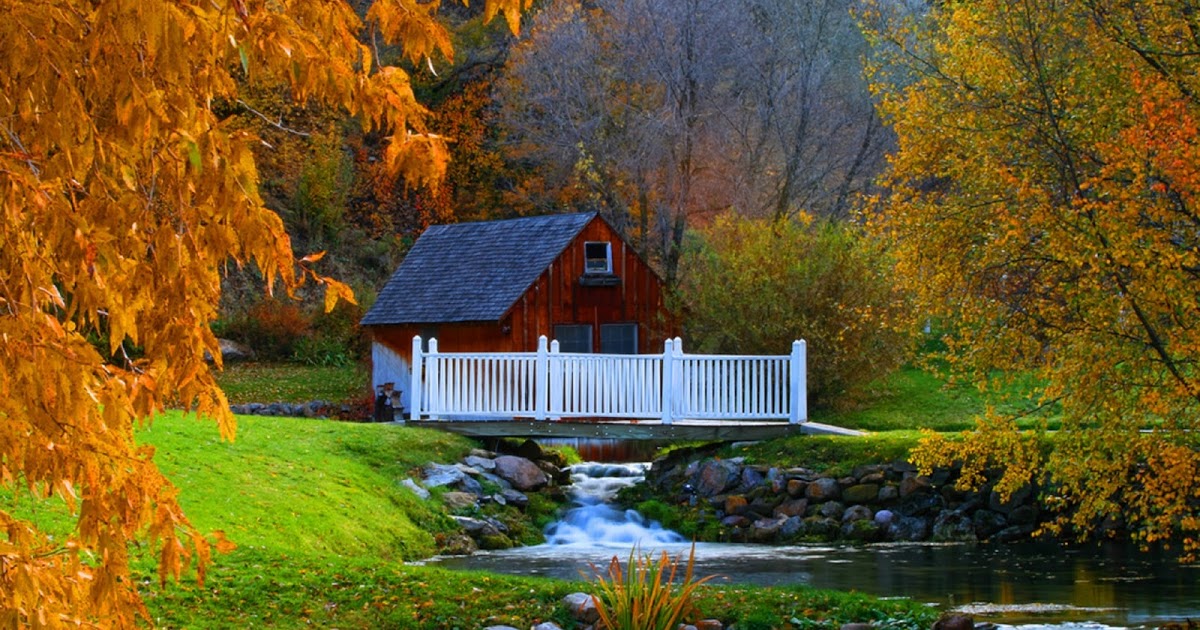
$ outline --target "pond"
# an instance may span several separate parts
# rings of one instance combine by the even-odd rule
[[[992,545],[939,544],[821,545],[776,546],[701,543],[696,546],[696,575],[718,575],[723,582],[774,586],[801,584],[886,597],[905,597],[946,609],[960,609],[973,614],[977,620],[1020,626],[1157,627],[1166,622],[1200,618],[1200,564],[1182,564],[1167,553],[1142,553],[1131,545],[1107,544],[1069,547],[1051,543]],[[604,567],[614,555],[625,561],[635,543],[642,552],[666,551],[686,559],[691,544],[634,513],[614,509],[606,503],[620,487],[638,482],[645,465],[591,465],[574,467],[576,508],[547,530],[548,544],[432,561],[447,568],[572,579],[594,576],[593,567]]]

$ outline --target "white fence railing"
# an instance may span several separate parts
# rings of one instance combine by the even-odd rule
[[[680,338],[667,341],[662,354],[618,355],[559,352],[557,340],[549,344],[543,335],[535,353],[439,353],[436,339],[429,339],[427,352],[420,337],[414,338],[410,396],[411,417],[454,420],[516,418],[550,419],[586,418],[655,419],[667,424],[679,419],[734,420],[787,420],[792,423],[807,421],[805,341],[795,341],[789,356],[684,355]]]

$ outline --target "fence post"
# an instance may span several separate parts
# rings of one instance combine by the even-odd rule
[[[442,407],[442,395],[440,384],[440,362],[438,358],[438,346],[436,338],[429,338],[428,343],[428,352],[423,355],[429,360],[426,369],[426,373],[428,401],[429,419],[438,421]]]
[[[674,368],[675,354],[673,349],[674,341],[668,338],[664,343],[664,348],[662,364],[662,395],[661,400],[662,424],[669,425],[673,420]]]
[[[411,367],[411,373],[409,394],[410,402],[410,418],[413,420],[421,420],[421,412],[422,376],[423,363],[422,339],[419,335],[413,337]]]
[[[806,342],[802,340],[796,340],[793,344],[790,362],[790,378],[791,400],[789,418],[790,423],[806,422],[808,418],[807,409]]]
[[[547,417],[547,409],[549,401],[548,390],[549,363],[547,349],[547,339],[545,335],[540,335],[538,341],[535,368],[535,420],[544,421]]]
[[[552,340],[550,344],[548,360],[549,382],[549,407],[548,412],[551,420],[556,421],[560,420],[564,411],[563,384],[563,364],[562,359],[559,355],[560,351],[560,345],[558,340]]]

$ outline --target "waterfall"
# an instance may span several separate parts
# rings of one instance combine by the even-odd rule
[[[634,510],[619,510],[610,503],[620,490],[642,481],[649,464],[645,463],[615,464],[605,463],[585,463],[571,467],[572,483],[571,497],[575,506],[559,521],[546,527],[545,535],[548,545],[655,545],[685,542],[684,536],[663,528],[659,523],[647,520]]]

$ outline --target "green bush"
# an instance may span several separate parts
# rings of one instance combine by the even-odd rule
[[[884,252],[855,226],[846,223],[795,221],[773,222],[747,219],[727,212],[703,230],[692,234],[681,256],[679,282],[672,303],[681,314],[691,351],[740,354],[788,354],[793,339],[806,339],[809,394],[815,405],[827,406],[853,395],[864,385],[899,366],[908,356],[913,338],[908,299],[898,291],[887,273],[891,266]]]

